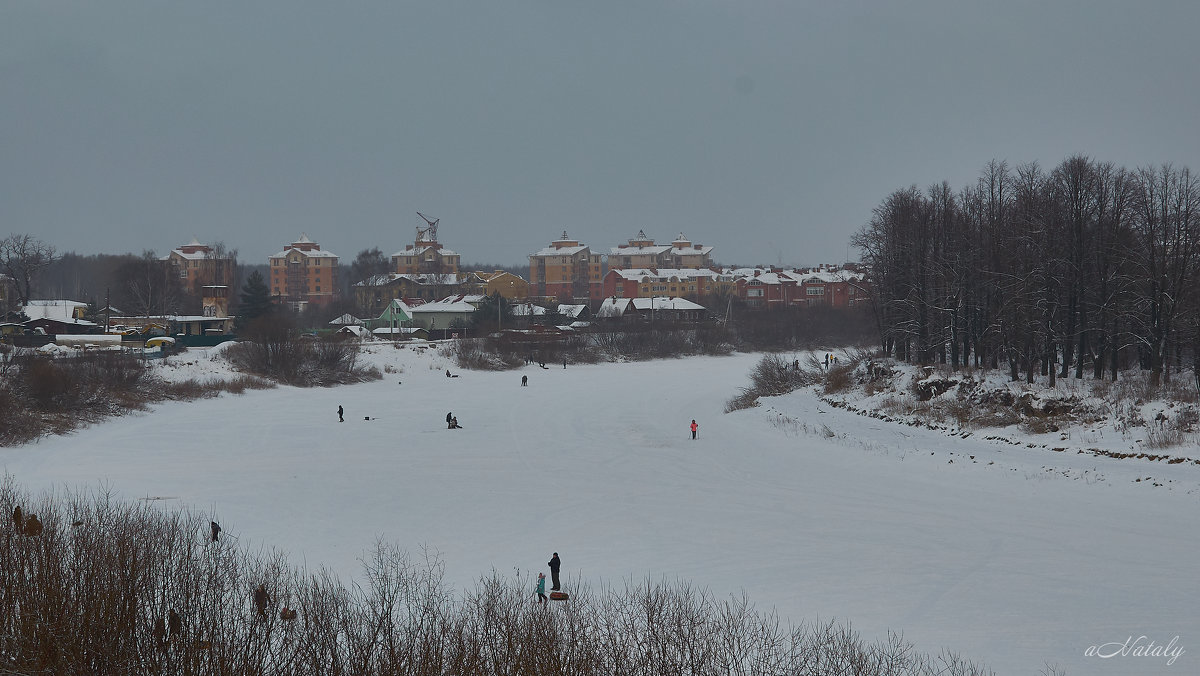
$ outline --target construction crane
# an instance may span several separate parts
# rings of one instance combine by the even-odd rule
[[[437,242],[437,226],[441,219],[434,219],[432,220],[419,212],[415,212],[426,223],[426,227],[417,226],[417,232],[416,237],[417,241],[424,241]]]

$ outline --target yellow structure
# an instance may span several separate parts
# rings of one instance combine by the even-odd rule
[[[510,300],[526,299],[529,295],[530,286],[529,282],[517,275],[503,271],[487,272],[475,271],[463,276],[461,292],[469,294],[478,294],[490,296],[498,293],[503,297]]]

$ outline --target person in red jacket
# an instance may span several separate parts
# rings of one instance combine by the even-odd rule
[[[692,438],[694,441],[697,437],[698,424],[695,419],[693,419],[690,426]]]

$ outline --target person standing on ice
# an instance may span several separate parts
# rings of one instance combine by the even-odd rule
[[[547,602],[547,598],[545,594],[545,574],[539,572],[536,590],[537,595],[539,599],[538,603],[541,604]]]
[[[448,426],[448,428],[453,428],[452,423],[453,415],[452,417],[452,412],[448,412],[446,416],[446,422]]]
[[[551,570],[552,582],[552,591],[556,591],[560,590],[560,586],[559,573],[561,564],[558,553],[554,552],[552,557],[548,564]]]
[[[343,408],[340,404],[338,408],[339,422],[344,422],[344,420],[343,416],[344,410]]]
[[[695,419],[692,419],[690,426],[691,432],[691,437],[694,441],[697,437],[698,424]]]

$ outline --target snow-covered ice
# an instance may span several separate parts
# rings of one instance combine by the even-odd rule
[[[720,596],[740,593],[794,621],[842,618],[871,639],[895,629],[926,653],[948,648],[1005,674],[1035,674],[1050,662],[1071,674],[1200,673],[1200,587],[1195,580],[1200,537],[1200,468],[1050,452],[880,421],[831,407],[805,391],[763,400],[761,407],[724,415],[724,405],[747,381],[758,354],[498,372],[463,371],[435,351],[375,345],[364,358],[389,371],[382,381],[327,389],[278,388],[191,402],[155,405],[152,410],[0,453],[5,469],[30,490],[108,485],[125,498],[168,497],[155,504],[184,505],[210,513],[244,546],[281,548],[298,564],[326,565],[347,579],[358,574],[357,559],[377,538],[439,552],[446,565],[446,583],[462,589],[489,572],[540,572],[554,550],[562,556],[565,589],[581,580],[596,584],[665,577],[704,585]],[[1085,657],[1088,647],[1140,637],[1165,645],[1175,636],[1185,652],[1168,667],[1166,657]],[[193,350],[159,367],[170,377],[229,373],[214,351]],[[449,410],[465,429],[446,430]],[[691,441],[688,426],[696,418],[700,439]],[[337,423],[337,406],[344,406],[346,422]]]

